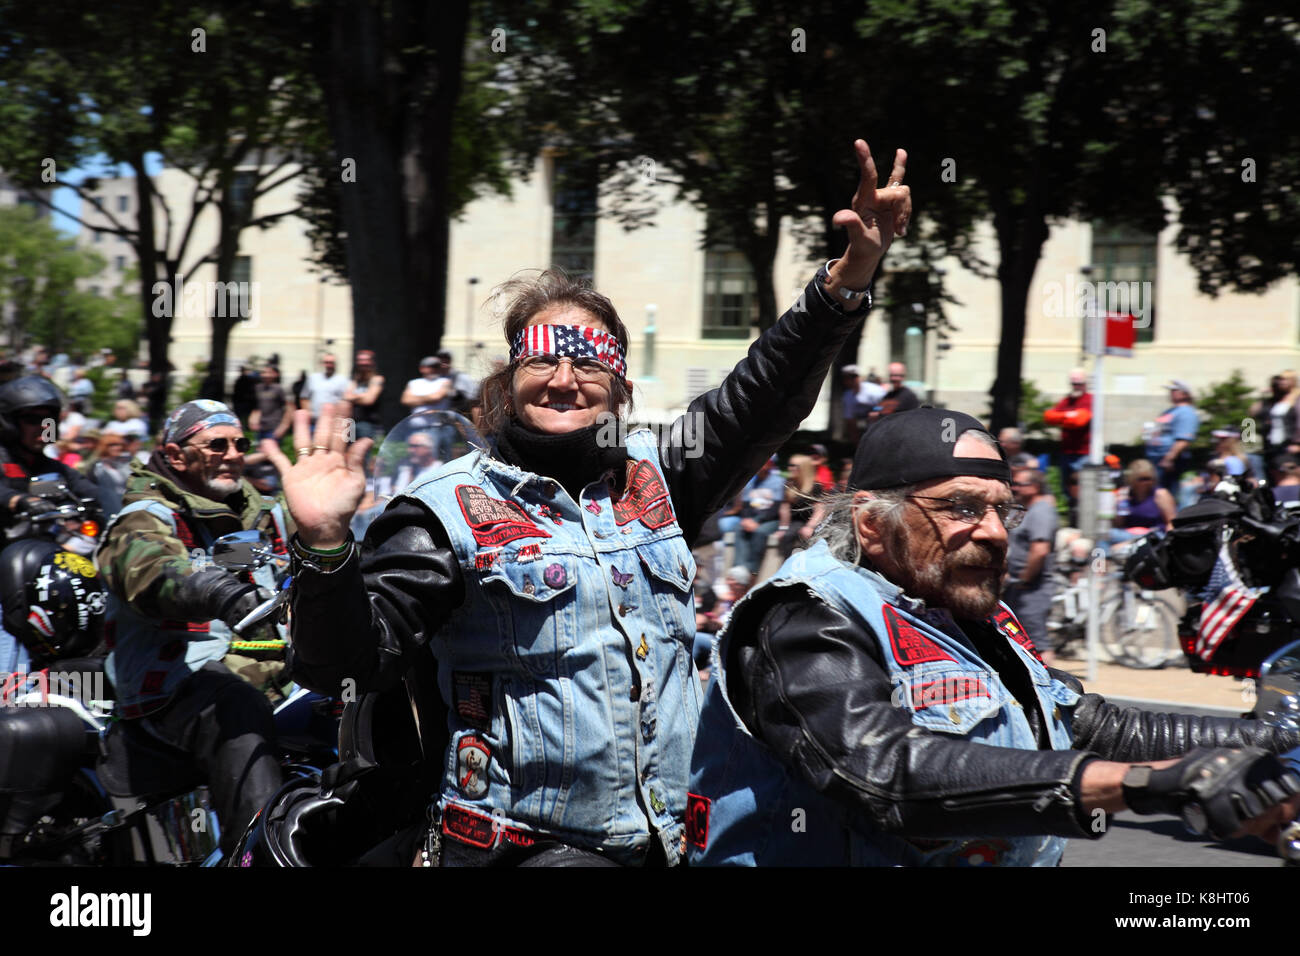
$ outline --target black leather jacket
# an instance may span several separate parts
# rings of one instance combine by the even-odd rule
[[[413,649],[424,645],[464,600],[464,584],[455,555],[438,518],[416,500],[399,496],[370,527],[360,553],[327,574],[298,562],[294,573],[292,638],[295,650],[295,675],[301,683],[325,693],[337,693],[349,678],[355,691],[386,689],[399,680]],[[814,280],[796,305],[757,341],[720,387],[697,398],[660,438],[660,458],[676,517],[688,544],[693,543],[706,520],[734,495],[810,413],[834,356],[868,312],[864,309],[845,315]]]
[[[891,700],[892,687],[876,640],[860,626],[800,586],[774,589],[766,601],[750,603],[732,624],[726,671],[733,703],[750,732],[800,777],[823,794],[864,815],[874,827],[916,838],[976,833],[989,836],[1040,834],[1099,838],[1081,806],[1079,784],[1083,767],[1093,758],[1135,763],[1177,757],[1197,746],[1255,746],[1278,752],[1300,746],[1300,735],[1251,720],[1154,713],[1114,706],[1095,694],[1083,694],[1072,717],[1073,750],[1017,750],[985,746],[922,731]],[[1002,660],[987,660],[1026,708],[1036,708],[1027,672],[1012,654]],[[1054,669],[1051,674],[1082,694],[1083,686],[1070,674]]]
[[[72,493],[78,497],[94,499],[98,504],[99,492],[98,485],[92,480],[59,461],[40,454],[35,454],[22,447],[0,444],[0,528],[8,528],[15,522],[15,516],[9,507],[9,501],[15,495],[27,495],[31,478],[43,474],[57,474],[63,479]]]

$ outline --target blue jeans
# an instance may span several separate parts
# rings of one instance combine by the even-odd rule
[[[737,527],[735,534],[735,564],[745,566],[753,575],[757,576],[765,553],[768,538],[779,526],[778,520],[760,523],[755,531],[747,532]]]

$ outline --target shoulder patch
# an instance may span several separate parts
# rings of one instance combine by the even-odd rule
[[[913,625],[901,617],[891,605],[885,604],[882,609],[891,650],[896,661],[901,666],[909,666],[928,662],[956,660],[936,643]]]
[[[686,838],[689,843],[701,849],[707,849],[707,844],[711,803],[709,798],[696,794],[688,792],[685,819],[685,828]]]
[[[1041,663],[1041,655],[1027,634],[1014,615],[1009,609],[1003,608],[992,615],[991,620],[997,629],[1003,634],[1021,646]]]
[[[647,459],[628,461],[624,495],[612,503],[617,525],[624,525],[639,518],[646,527],[654,531],[675,521],[666,485],[653,464]]]

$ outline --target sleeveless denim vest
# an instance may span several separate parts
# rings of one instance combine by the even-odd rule
[[[879,830],[870,820],[825,797],[787,769],[766,745],[754,739],[732,707],[725,668],[729,628],[714,647],[713,674],[700,723],[688,810],[688,846],[691,862],[707,865],[867,865],[871,866],[1058,865],[1067,840],[1053,836],[940,839],[908,839]],[[823,541],[787,560],[776,575],[742,600],[771,588],[802,585],[874,635],[893,686],[892,700],[919,728],[993,746],[1032,749],[1039,747],[1021,705],[969,643],[926,621],[921,607],[876,573],[835,560]],[[1030,673],[1040,707],[1048,723],[1052,749],[1070,749],[1069,717],[1079,695],[1052,677],[1025,645],[1028,638],[1004,605],[989,619],[1011,642]]]
[[[222,620],[206,622],[161,621],[140,614],[113,592],[108,591],[107,618],[113,635],[112,650],[105,661],[105,670],[117,693],[116,713],[125,718],[139,717],[161,708],[175,693],[180,684],[210,661],[219,661],[227,654],[233,634]],[[125,506],[113,520],[114,524],[124,515],[143,510],[166,522],[175,534],[179,534],[175,511],[161,500],[138,500]],[[186,522],[194,538],[192,547],[209,553],[214,539],[201,522]],[[274,567],[268,564],[251,573],[254,583],[273,592],[278,588]],[[281,505],[277,502],[270,509],[276,532],[285,541],[286,526]],[[282,625],[276,625],[279,638],[287,640],[287,629]]]
[[[691,652],[694,630],[692,583],[696,565],[676,521],[653,435],[644,429],[627,435],[628,467],[624,493],[614,501],[606,475],[587,485],[576,502],[556,481],[509,466],[479,451],[452,461],[404,492],[430,508],[446,530],[464,576],[466,599],[431,641],[448,714],[450,741],[445,757],[440,807],[452,805],[578,846],[601,849],[618,862],[636,862],[656,836],[671,863],[681,858],[689,764],[702,701]]]

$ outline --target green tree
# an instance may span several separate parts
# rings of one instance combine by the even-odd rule
[[[64,237],[31,207],[0,208],[0,313],[8,312],[12,319],[8,330],[10,343],[17,349],[34,342],[48,346],[54,352],[88,353],[106,346],[130,355],[138,344],[140,320],[131,298],[114,289],[104,296],[80,287],[84,281],[98,274],[105,267],[102,257],[77,247],[74,241]]]
[[[1216,444],[1210,433],[1216,429],[1229,429],[1243,433],[1248,431],[1261,441],[1268,422],[1257,422],[1251,419],[1251,410],[1257,399],[1254,388],[1245,381],[1242,370],[1236,368],[1226,380],[1210,384],[1197,398],[1195,404],[1203,419],[1192,447],[1195,451],[1210,451]],[[1253,444],[1248,433],[1245,443]]]

